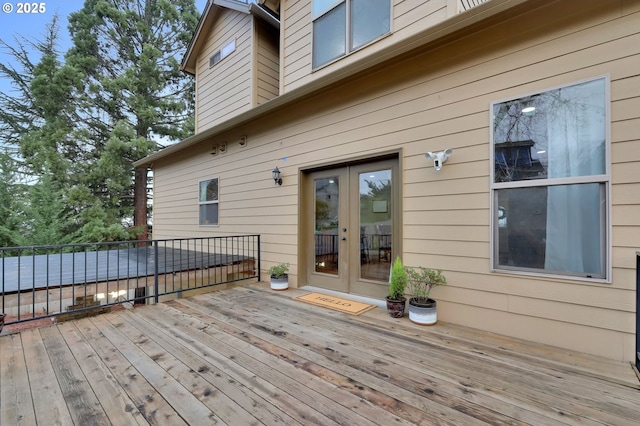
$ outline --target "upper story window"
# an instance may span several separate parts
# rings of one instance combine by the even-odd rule
[[[199,182],[199,225],[218,225],[219,215],[218,182],[218,178],[213,178]]]
[[[312,67],[316,68],[328,63],[361,47],[390,32],[391,0],[312,0],[313,31],[313,52]]]
[[[210,67],[212,67],[234,51],[236,46],[235,43],[235,39],[233,39],[225,45],[219,50],[210,58]]]
[[[493,230],[492,234],[493,268],[497,270],[507,270],[598,279],[606,279],[608,267],[609,181],[608,160],[608,78],[598,79],[562,87],[498,103],[492,105],[493,170],[492,174]]]

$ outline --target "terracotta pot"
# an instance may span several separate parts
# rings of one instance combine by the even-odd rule
[[[400,318],[404,316],[406,298],[404,296],[400,299],[396,300],[391,299],[387,296],[386,300],[386,304],[389,315],[394,318]]]
[[[409,319],[416,324],[425,325],[434,325],[437,321],[436,301],[430,298],[426,302],[420,301],[412,297],[409,302]]]

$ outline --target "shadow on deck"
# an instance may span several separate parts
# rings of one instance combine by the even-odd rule
[[[427,328],[414,325],[406,319],[392,319],[379,307],[361,316],[352,316],[291,300],[305,291],[274,292],[261,284],[249,285],[25,331],[0,337],[0,424],[160,424],[164,425],[335,424],[363,425],[368,424],[461,424],[595,424],[636,425],[640,415],[640,387],[631,365],[442,323]]]

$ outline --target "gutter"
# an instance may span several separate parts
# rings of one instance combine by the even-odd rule
[[[364,58],[350,65],[318,78],[307,84],[292,90],[271,100],[168,147],[133,163],[134,167],[152,167],[154,162],[202,142],[240,125],[245,124],[275,111],[293,102],[320,91],[328,86],[339,82],[358,73],[365,71],[417,48],[422,47],[442,39],[449,35],[512,9],[530,0],[490,0],[465,12],[456,15],[437,24],[385,48],[373,55]]]

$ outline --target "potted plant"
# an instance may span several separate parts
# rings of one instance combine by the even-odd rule
[[[268,272],[271,278],[270,284],[272,290],[284,290],[288,289],[288,277],[289,263],[279,263],[281,264],[274,265],[269,268]]]
[[[442,285],[446,285],[446,279],[441,270],[436,270],[423,267],[414,268],[408,267],[406,269],[411,296],[409,302],[409,318],[412,322],[423,325],[434,325],[437,321],[436,301],[430,298],[430,293],[433,288]]]
[[[389,315],[394,318],[399,318],[404,315],[406,299],[404,295],[407,283],[407,274],[399,257],[398,256],[393,265],[391,270],[389,290],[389,294],[386,298],[386,304]]]

